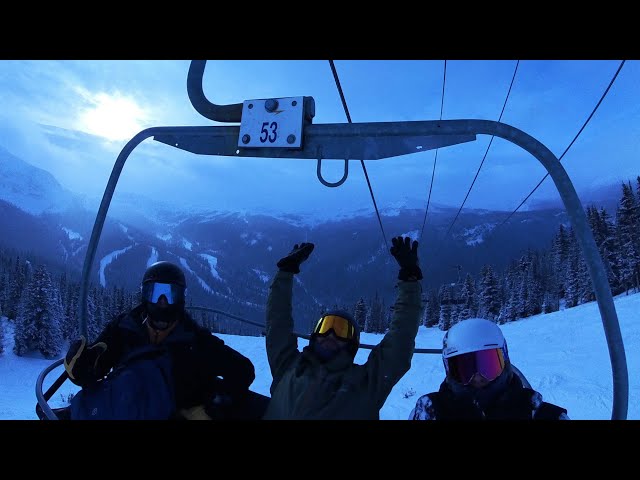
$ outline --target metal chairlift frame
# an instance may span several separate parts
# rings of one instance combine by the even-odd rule
[[[88,246],[82,273],[79,322],[80,332],[85,335],[87,331],[86,319],[89,279],[102,230],[115,188],[127,158],[140,143],[148,138],[194,154],[239,157],[317,159],[317,177],[325,186],[334,187],[343,183],[348,176],[348,160],[379,160],[472,141],[480,134],[496,136],[515,144],[535,157],[549,173],[561,197],[570,220],[590,275],[604,328],[612,368],[613,390],[612,420],[626,419],[628,407],[628,376],[625,352],[616,310],[603,262],[580,200],[568,175],[558,159],[547,147],[530,135],[512,126],[495,121],[470,119],[453,120],[355,123],[339,124],[312,124],[315,113],[315,100],[311,97],[294,97],[302,101],[301,134],[293,147],[243,147],[249,140],[240,136],[245,105],[262,105],[269,114],[286,98],[246,101],[242,104],[217,105],[210,102],[204,94],[203,82],[206,60],[192,60],[187,79],[188,96],[195,110],[205,117],[216,122],[241,123],[241,125],[192,127],[188,126],[154,127],[141,131],[126,144],[117,158],[106,187],[96,218]],[[66,372],[62,373],[44,394],[42,390],[45,377],[63,362],[62,358],[42,371],[36,382],[37,411],[53,421],[59,419],[47,402],[67,378]],[[337,182],[327,182],[321,175],[321,160],[344,160],[345,166],[343,177]],[[441,349],[416,349],[415,353],[441,353]],[[219,313],[243,320],[221,311],[200,307],[193,308]],[[521,371],[514,369],[526,385],[530,386]],[[297,334],[301,339],[309,336]],[[361,348],[373,348],[362,344]]]

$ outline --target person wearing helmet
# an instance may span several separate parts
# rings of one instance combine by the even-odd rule
[[[427,393],[419,398],[409,416],[409,420],[515,420],[520,419],[549,420],[569,420],[566,409],[543,401],[541,394],[533,389],[524,387],[523,382],[514,370],[509,359],[507,344],[500,328],[492,321],[479,318],[471,318],[453,325],[444,335],[442,357],[446,374],[438,392]]]
[[[400,266],[397,298],[389,330],[379,344],[372,349],[364,365],[354,364],[354,358],[359,348],[360,330],[350,313],[338,310],[325,312],[317,322],[310,336],[309,344],[299,351],[296,337],[293,333],[292,294],[294,275],[300,273],[299,265],[308,258],[315,246],[311,243],[296,244],[291,252],[277,263],[279,270],[272,281],[268,295],[266,321],[266,351],[272,375],[271,398],[263,419],[284,419],[316,420],[325,419],[351,419],[378,420],[380,411],[393,387],[410,368],[422,309],[420,281],[423,277],[418,262],[418,242],[411,243],[410,238],[395,237],[390,252]]]
[[[149,266],[144,273],[140,287],[142,302],[130,311],[122,313],[108,324],[93,343],[89,345],[83,336],[71,345],[65,358],[64,365],[70,380],[90,392],[96,391],[99,384],[104,391],[109,383],[102,380],[117,377],[125,369],[132,371],[141,359],[154,363],[158,368],[145,370],[145,379],[151,378],[162,364],[161,373],[169,385],[175,406],[168,418],[177,418],[180,411],[185,418],[208,419],[205,409],[217,395],[222,395],[239,403],[246,397],[249,387],[255,379],[255,371],[252,362],[194,321],[185,308],[186,279],[181,267],[167,261],[160,261]],[[163,417],[168,412],[149,414],[150,418]],[[136,412],[134,418],[145,417],[142,413]],[[142,392],[138,402],[146,401]],[[134,388],[138,393],[141,381]],[[126,417],[128,413],[121,413],[121,417]],[[110,380],[112,386],[116,380]]]

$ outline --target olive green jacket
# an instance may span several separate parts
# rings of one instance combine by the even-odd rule
[[[292,303],[293,273],[278,272],[271,283],[267,305],[266,326],[266,349],[273,380],[271,387],[271,400],[263,419],[355,419],[378,420],[380,411],[393,387],[410,368],[422,309],[420,283],[399,281],[397,285],[398,293],[389,330],[379,344],[372,349],[364,365],[354,364],[350,354],[345,349],[327,363],[321,363],[307,346],[300,352],[297,345],[297,338],[293,333]]]

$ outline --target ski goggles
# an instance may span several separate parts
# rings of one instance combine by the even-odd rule
[[[324,336],[328,335],[332,330],[337,338],[347,341],[353,339],[355,335],[355,328],[346,318],[336,315],[325,315],[320,318],[313,331],[314,335]]]
[[[179,285],[173,284],[153,282],[149,282],[142,285],[142,299],[152,303],[158,303],[160,297],[164,295],[168,304],[172,304],[183,303],[185,299],[185,288]]]
[[[482,375],[486,380],[491,381],[495,380],[504,370],[506,361],[505,360],[506,355],[502,347],[491,349],[466,353],[443,359],[447,375],[454,380],[464,385],[468,385],[476,373]]]

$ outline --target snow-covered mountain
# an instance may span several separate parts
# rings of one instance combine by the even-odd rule
[[[296,304],[300,317],[309,317],[323,306],[352,305],[361,297],[371,298],[377,294],[389,305],[393,298],[397,267],[388,250],[392,236],[408,235],[421,241],[419,254],[427,288],[455,281],[461,273],[476,275],[485,263],[501,269],[528,249],[547,249],[560,223],[567,223],[567,217],[561,209],[518,212],[507,225],[500,225],[508,213],[483,210],[463,210],[447,235],[458,209],[431,204],[426,224],[424,206],[416,199],[406,198],[381,209],[384,237],[373,209],[334,211],[322,218],[311,215],[283,215],[205,210],[201,207],[184,208],[165,202],[153,201],[143,196],[117,192],[103,229],[91,274],[92,282],[107,287],[118,285],[132,291],[138,287],[142,271],[155,260],[170,260],[182,265],[185,270],[192,304],[207,305],[262,322],[269,280],[276,270],[275,263],[297,243],[309,240],[317,245],[312,257],[306,262],[295,286]],[[98,201],[83,203],[61,188],[50,175],[23,162],[2,151],[5,183],[0,184],[0,197],[9,199],[18,206],[0,200],[4,230],[12,234],[0,237],[0,247],[36,254],[55,267],[54,271],[66,270],[79,277],[94,223]]]
[[[313,209],[294,212],[285,212],[271,208],[268,204],[251,211],[235,211],[234,214],[247,215],[260,215],[278,219],[299,227],[312,228],[328,222],[333,222],[375,215],[375,209],[370,197],[359,199],[357,203],[344,203],[337,207],[327,208],[324,204],[319,204]],[[387,217],[398,216],[402,211],[426,208],[426,199],[406,196],[401,196],[391,202],[378,206],[380,214]],[[454,207],[432,203],[429,206],[429,215],[455,212]],[[204,218],[212,218],[224,212],[212,212],[205,207],[192,207],[188,210],[195,215],[200,215]]]
[[[22,160],[0,146],[0,198],[34,215],[49,211],[61,211],[71,206],[74,200],[74,195],[62,187],[50,173],[34,166]]]

